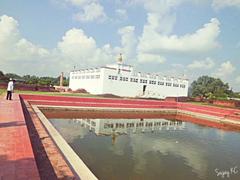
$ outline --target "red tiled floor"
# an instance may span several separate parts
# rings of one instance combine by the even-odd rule
[[[189,103],[173,102],[164,101],[158,100],[150,100],[134,99],[130,99],[96,98],[73,97],[56,96],[37,95],[21,95],[23,99],[27,100],[30,103],[34,105],[39,105],[62,106],[71,106],[94,107],[100,107],[123,108],[140,108],[144,109],[153,108],[159,108],[163,109],[166,108],[183,110],[191,112],[204,114],[218,117],[231,119],[236,121],[240,121],[240,109],[234,109],[217,107],[201,105],[197,105]]]
[[[39,176],[38,171],[33,153],[26,124],[25,121],[19,97],[16,93],[13,96],[13,100],[9,101],[5,100],[5,97],[1,97],[0,102],[0,179],[3,180],[28,179],[34,180],[36,179],[40,179]]]

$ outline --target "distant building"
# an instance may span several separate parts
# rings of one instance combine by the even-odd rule
[[[174,77],[161,76],[157,74],[149,73],[143,73],[134,71],[133,66],[125,64],[124,65],[122,61],[121,55],[116,64],[107,65],[99,68],[95,68],[82,70],[74,70],[70,72],[70,79],[69,86],[72,90],[83,89],[87,91],[92,94],[112,94],[120,96],[131,97],[146,97],[159,98],[163,99],[167,97],[186,97],[188,94],[188,80],[186,79]]]

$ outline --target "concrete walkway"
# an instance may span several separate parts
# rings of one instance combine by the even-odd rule
[[[22,109],[18,94],[13,94],[13,100],[6,100],[4,96],[0,96],[0,180],[25,180],[27,179],[36,180],[40,179],[33,152],[29,137],[29,136]]]

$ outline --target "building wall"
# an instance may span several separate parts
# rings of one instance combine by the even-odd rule
[[[112,94],[120,96],[135,97],[148,97],[161,98],[163,99],[167,97],[179,97],[188,95],[188,81],[186,80],[166,77],[162,77],[151,74],[137,73],[132,71],[131,67],[126,69],[126,66],[109,66],[96,69],[89,70],[75,71],[70,73],[70,80],[69,87],[73,90],[81,89],[81,88],[86,90],[90,93],[95,94]],[[179,86],[174,88],[173,84]],[[145,85],[145,93],[143,91]]]
[[[104,72],[100,69],[92,69],[94,70],[89,70],[75,71],[70,73],[70,77],[69,88],[73,89],[71,90],[83,89],[92,94],[101,94],[102,92],[102,86],[103,76],[102,72]]]
[[[132,72],[126,71],[121,71],[118,74],[118,70],[104,68],[103,79],[103,94],[111,93],[116,95],[123,96],[135,97],[137,96],[146,97],[150,97],[163,98],[171,96],[176,97],[187,96],[188,94],[188,81],[186,80],[174,80],[172,77],[168,82],[166,78],[159,79],[158,77],[154,77],[157,79],[154,79],[150,77],[152,75],[144,75],[140,73],[134,74]],[[181,85],[180,84],[185,86],[185,88],[177,87],[173,87],[173,83]],[[136,82],[131,82],[131,78],[133,78],[138,81]],[[143,88],[144,84],[146,86],[145,91],[145,93],[143,93]],[[170,86],[166,86],[166,83],[171,83],[172,85]],[[140,82],[144,79],[147,83]],[[163,85],[158,85],[159,82],[163,83]],[[115,78],[109,78],[110,76]],[[122,80],[119,79],[122,77]],[[149,83],[151,80],[151,84]],[[125,82],[124,80],[125,77]],[[127,77],[127,82],[126,80]]]
[[[119,75],[117,70],[104,68],[103,83],[103,94],[106,94],[111,93],[120,96],[127,96],[131,97],[140,96],[142,91],[140,89],[138,83],[130,82],[130,73],[127,71],[120,71]],[[128,78],[128,81],[126,81],[120,80],[120,77]],[[109,76],[115,77],[116,78],[117,76],[117,80],[115,79],[109,79]]]

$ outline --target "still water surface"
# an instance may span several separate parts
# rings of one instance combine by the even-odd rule
[[[208,180],[223,179],[240,180],[240,132],[225,131],[180,121],[170,121],[162,119],[50,119],[50,121],[65,139],[73,149],[99,179],[108,180],[156,180],[160,179],[165,180],[196,180],[201,179]]]

